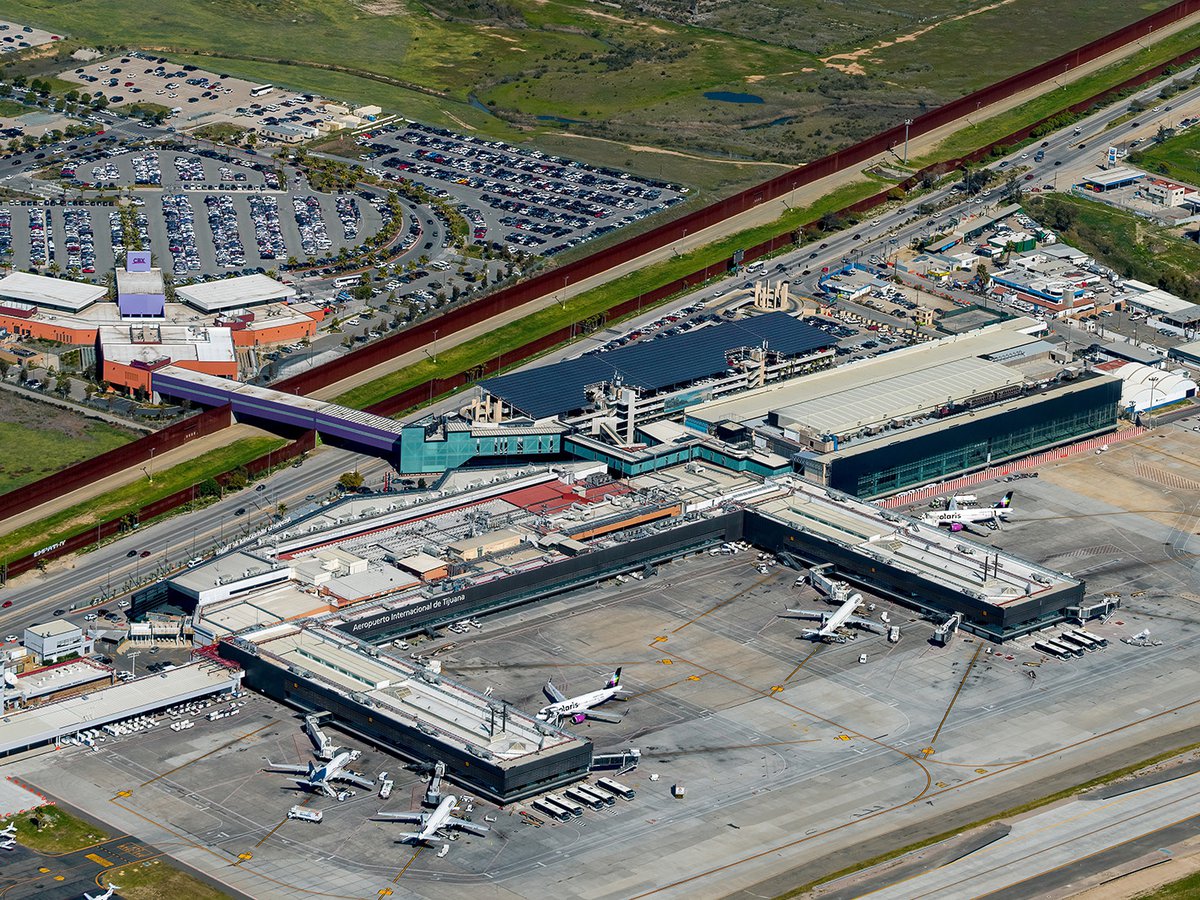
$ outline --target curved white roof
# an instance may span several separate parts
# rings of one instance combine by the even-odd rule
[[[1139,411],[1150,409],[1173,403],[1195,394],[1198,389],[1197,383],[1191,379],[1139,363],[1131,362],[1114,371],[1114,375],[1122,379],[1122,406]]]

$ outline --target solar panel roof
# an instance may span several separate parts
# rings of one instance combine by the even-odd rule
[[[620,376],[625,385],[651,391],[659,391],[723,373],[728,369],[727,353],[740,347],[763,346],[790,357],[833,345],[832,336],[779,311],[736,322],[728,322],[681,334],[482,381],[482,387],[530,417],[541,418],[566,414],[586,407],[585,387]]]

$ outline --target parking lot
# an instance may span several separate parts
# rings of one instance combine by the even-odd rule
[[[363,133],[357,140],[362,149],[360,160],[381,175],[401,176],[428,186],[440,187],[465,206],[462,210],[473,227],[474,239],[499,242],[535,255],[552,255],[671,207],[684,199],[685,189],[525,148],[416,123],[386,125]]]
[[[258,123],[254,117],[239,115],[236,110],[260,102],[271,102],[252,94],[262,85],[202,70],[194,65],[178,65],[148,54],[132,53],[126,56],[105,59],[64,72],[61,76],[64,80],[76,82],[91,95],[103,94],[115,109],[137,103],[152,103],[178,112],[170,118],[177,128],[189,128],[212,122],[232,122],[248,128]]]
[[[278,268],[292,256],[300,261],[337,255],[342,248],[353,249],[381,228],[386,208],[383,191],[365,191],[338,196],[313,192],[302,184],[284,194],[274,170],[173,150],[121,150],[91,159],[64,155],[52,165],[65,177],[87,187],[120,188],[137,187],[135,224],[143,245],[154,252],[157,264],[180,280],[257,269]],[[119,208],[104,202],[66,205],[12,203],[0,210],[0,251],[10,246],[12,263],[19,268],[57,266],[86,276],[101,275],[112,267],[115,254],[125,249]]]
[[[34,27],[0,19],[0,54],[12,54],[51,42],[61,40],[61,36]]]

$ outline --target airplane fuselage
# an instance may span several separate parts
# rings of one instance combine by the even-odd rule
[[[439,830],[446,826],[453,815],[458,803],[458,798],[453,795],[447,795],[424,821],[418,835],[418,840],[425,841],[436,839]]]
[[[551,721],[555,719],[570,718],[577,718],[585,715],[588,710],[611,699],[619,692],[619,688],[606,688],[595,691],[546,706],[538,712],[537,718],[542,721]]]

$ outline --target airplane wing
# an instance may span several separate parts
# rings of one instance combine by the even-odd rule
[[[614,724],[618,724],[622,721],[623,716],[614,713],[610,713],[599,710],[587,710],[584,714],[587,718],[609,723]]]
[[[375,820],[393,822],[405,822],[418,823],[422,822],[427,814],[416,812],[408,812],[394,813],[380,812],[373,817]]]
[[[851,617],[844,623],[880,634],[885,634],[887,631],[887,626],[880,622],[855,617]]]
[[[268,760],[268,765],[263,769],[267,771],[288,774],[307,775],[309,770],[306,766],[300,766],[281,764],[274,764]]]
[[[346,782],[365,789],[370,789],[375,786],[375,782],[371,780],[344,772],[339,772],[332,780]]]
[[[554,703],[560,703],[567,699],[565,695],[555,686],[549,680],[544,687],[543,690],[547,697]]]
[[[447,821],[447,825],[482,836],[490,830],[487,826],[478,824],[454,817],[450,817]]]
[[[827,617],[828,611],[811,610],[787,609],[786,612],[794,617],[809,619],[815,619],[819,620]]]

